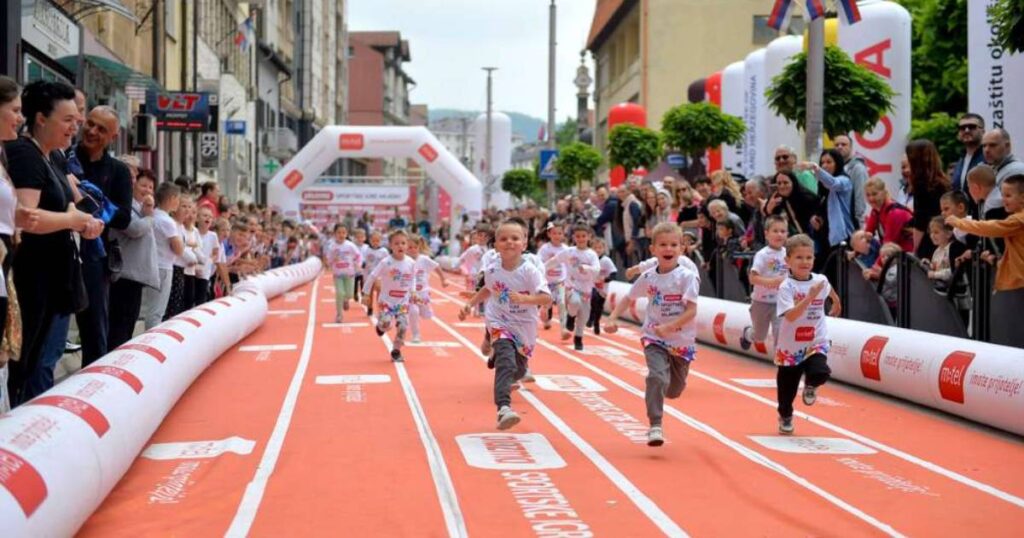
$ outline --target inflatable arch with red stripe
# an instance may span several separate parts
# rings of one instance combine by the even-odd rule
[[[483,187],[480,181],[424,127],[358,126],[328,126],[323,129],[268,182],[267,192],[269,204],[287,218],[299,219],[302,187],[310,185],[339,158],[399,158],[412,159],[451,196],[454,204],[451,222],[453,229],[457,229],[464,214],[468,214],[472,222],[480,218],[483,201]]]

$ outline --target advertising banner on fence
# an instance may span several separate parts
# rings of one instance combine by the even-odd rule
[[[314,184],[302,189],[300,196],[300,209],[304,219],[310,220],[320,227],[343,221],[348,212],[357,218],[367,211],[374,216],[377,226],[384,226],[394,215],[395,207],[408,222],[413,222],[416,215],[416,187],[405,185],[385,185],[363,184],[354,185],[338,184]]]

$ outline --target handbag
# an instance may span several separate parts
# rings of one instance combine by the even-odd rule
[[[89,305],[88,293],[85,287],[80,252],[73,238],[69,235],[68,239],[71,249],[71,253],[68,267],[67,292],[65,304],[58,306],[58,310],[62,313],[67,314],[77,314],[87,309]]]

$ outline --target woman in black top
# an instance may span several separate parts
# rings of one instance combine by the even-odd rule
[[[774,189],[763,209],[765,215],[773,214],[786,216],[789,224],[789,235],[812,234],[811,220],[818,208],[819,202],[818,198],[800,184],[793,172],[778,172],[774,178]]]
[[[910,180],[909,185],[914,201],[912,224],[916,256],[922,260],[930,259],[936,247],[932,242],[928,233],[928,226],[932,218],[941,214],[940,197],[951,189],[951,183],[944,171],[938,151],[931,141],[922,139],[910,142],[905,149],[910,170]]]
[[[20,360],[12,364],[8,383],[12,407],[23,402],[25,383],[36,367],[44,341],[55,315],[72,313],[71,291],[76,289],[73,277],[81,278],[81,272],[71,265],[78,263],[72,231],[80,232],[84,238],[97,238],[102,231],[102,222],[73,207],[74,191],[66,176],[51,159],[51,153],[68,148],[77,128],[78,112],[73,100],[75,96],[73,88],[64,83],[37,81],[26,86],[22,94],[23,113],[27,120],[27,128],[23,136],[5,145],[11,177],[14,183],[19,204],[29,209],[38,209],[38,222],[33,230],[25,230],[13,262],[15,284],[22,310],[23,338]]]

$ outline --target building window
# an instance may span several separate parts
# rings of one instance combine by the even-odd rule
[[[752,43],[756,45],[766,45],[781,35],[767,24],[769,15],[755,15],[753,18]],[[805,29],[806,23],[802,17],[795,15],[791,17],[787,35],[802,35]]]

